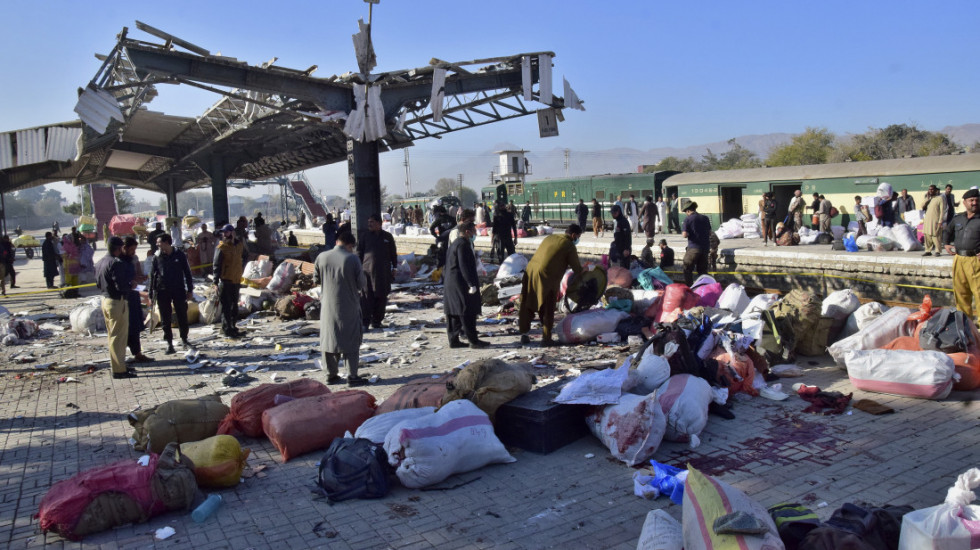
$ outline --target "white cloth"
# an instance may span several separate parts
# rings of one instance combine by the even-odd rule
[[[442,118],[443,101],[445,94],[445,89],[446,69],[442,68],[437,68],[433,70],[432,83],[432,88],[430,101],[430,105],[433,115],[432,122],[440,122]]]
[[[539,63],[539,102],[547,105],[551,104],[553,100],[552,83],[552,56],[547,54],[541,54],[538,59]]]
[[[577,110],[585,111],[585,109],[576,93],[574,91],[570,86],[567,80],[563,76],[565,106]]]

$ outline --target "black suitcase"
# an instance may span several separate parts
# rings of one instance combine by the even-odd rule
[[[589,432],[584,418],[590,408],[586,405],[569,405],[553,403],[552,401],[568,381],[557,381],[529,392],[501,406],[497,411],[495,419],[495,432],[502,442],[506,445],[541,454],[547,454],[577,440]]]

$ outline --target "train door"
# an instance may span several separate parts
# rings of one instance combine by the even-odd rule
[[[796,190],[801,190],[801,183],[782,183],[771,185],[771,191],[774,195],[777,207],[776,214],[777,223],[783,221],[787,216],[789,204],[793,197]]]
[[[721,222],[729,220],[733,218],[738,218],[744,214],[743,199],[742,200],[743,190],[741,185],[736,187],[720,187],[721,201]]]

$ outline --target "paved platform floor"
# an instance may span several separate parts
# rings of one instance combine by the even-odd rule
[[[335,549],[512,548],[634,548],[647,511],[661,507],[680,520],[681,510],[666,498],[650,501],[634,496],[630,468],[612,458],[598,440],[589,435],[547,456],[511,449],[518,462],[488,467],[451,478],[433,490],[393,489],[386,499],[329,504],[313,491],[318,451],[283,464],[269,440],[242,439],[252,453],[242,484],[220,492],[225,503],[207,523],[195,524],[187,513],[171,513],[90,536],[79,544],[40,531],[34,518],[40,500],[53,483],[91,467],[141,456],[127,444],[132,431],[125,414],[173,399],[220,393],[225,404],[240,388],[222,389],[220,369],[191,372],[181,356],[164,356],[161,341],[145,338],[144,350],[158,361],[140,366],[137,380],[110,379],[104,338],[54,330],[49,337],[0,351],[0,548],[326,548]],[[958,474],[980,462],[980,392],[954,393],[944,401],[926,401],[855,391],[844,374],[825,356],[799,359],[806,376],[783,381],[788,386],[797,381],[876,400],[894,408],[896,413],[877,417],[852,409],[840,417],[803,414],[806,403],[794,395],[781,403],[762,399],[736,400],[733,421],[711,416],[698,449],[665,441],[653,458],[682,467],[687,463],[737,486],[766,506],[789,500],[809,504],[823,519],[845,502],[864,501],[876,504],[909,504],[917,508],[939,504]],[[410,378],[444,372],[463,361],[514,351],[523,360],[540,357],[548,366],[538,372],[541,383],[589,360],[617,359],[618,349],[583,346],[543,350],[534,345],[522,349],[505,325],[480,324],[494,346],[487,350],[449,350],[437,319],[441,314],[437,296],[412,291],[395,297],[400,310],[388,315],[389,330],[365,335],[367,345],[405,361],[364,366],[361,371],[380,376],[378,383],[365,388],[381,400]],[[289,335],[280,321],[260,318],[249,328],[252,338],[238,342],[218,338],[205,327],[193,327],[191,339],[208,358],[269,367],[252,386],[276,373],[281,381],[306,376],[324,380],[325,373],[313,370],[313,360],[275,363],[266,356],[278,353],[299,353],[316,348],[316,337]],[[67,314],[80,300],[63,300],[52,294],[25,294],[0,300],[11,312]],[[18,260],[20,291],[41,290],[40,260]],[[154,541],[154,531],[169,525],[177,534],[164,541]],[[421,333],[426,343],[418,351],[410,348]],[[34,362],[18,362],[16,355],[31,354]],[[276,352],[272,339],[285,349]]]

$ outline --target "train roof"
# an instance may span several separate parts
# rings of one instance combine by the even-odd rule
[[[743,183],[765,181],[809,180],[816,179],[863,177],[882,177],[919,174],[980,171],[980,154],[951,155],[909,158],[797,166],[793,166],[683,173],[672,176],[666,181],[667,185],[687,185],[717,183]]]

